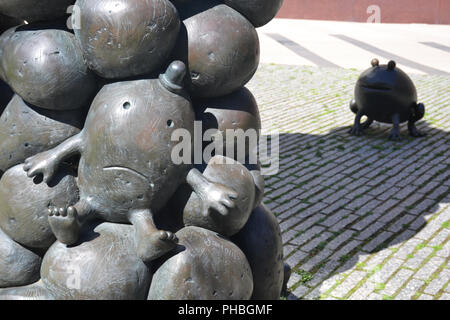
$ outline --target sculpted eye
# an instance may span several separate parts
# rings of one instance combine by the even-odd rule
[[[129,103],[128,101],[123,104],[123,108],[127,110],[128,109],[131,107],[130,101]]]
[[[173,128],[174,126],[174,122],[172,120],[168,120],[167,122],[167,126],[170,128]]]

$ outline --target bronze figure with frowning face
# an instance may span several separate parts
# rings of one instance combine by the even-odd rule
[[[153,221],[153,213],[160,211],[180,184],[186,181],[194,190],[207,208],[213,208],[226,215],[229,207],[235,206],[233,200],[237,195],[234,191],[220,184],[211,182],[189,164],[175,164],[171,157],[171,150],[178,143],[171,139],[172,132],[177,129],[184,129],[193,136],[194,112],[190,99],[186,95],[181,85],[186,72],[185,64],[176,60],[159,79],[121,82],[105,86],[93,101],[84,128],[81,133],[67,140],[56,148],[27,159],[24,166],[30,177],[42,174],[46,182],[52,177],[61,161],[77,153],[81,155],[78,172],[78,184],[80,191],[80,200],[75,204],[70,204],[66,207],[50,208],[49,219],[53,231],[60,242],[70,245],[76,242],[81,225],[85,220],[96,217],[112,222],[130,222],[136,227],[137,249],[140,256],[144,261],[150,261],[162,255],[175,247],[177,240],[172,232],[158,230]]]
[[[359,135],[375,121],[386,123],[392,123],[394,126],[389,138],[396,140],[400,139],[399,124],[408,121],[408,127],[410,135],[414,137],[419,137],[424,135],[416,129],[415,123],[424,117],[425,112],[425,108],[423,104],[417,102],[417,92],[413,82],[407,74],[397,67],[395,62],[391,61],[386,65],[380,65],[377,58],[372,61],[372,67],[362,73],[356,85],[355,92],[355,98],[350,104],[350,110],[356,114],[355,123],[350,133],[354,135]],[[369,119],[361,125],[360,120],[364,115]]]

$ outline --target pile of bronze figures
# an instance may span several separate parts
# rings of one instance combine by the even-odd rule
[[[289,272],[283,263],[282,243],[278,221],[262,203],[264,185],[260,164],[239,163],[234,157],[224,164],[226,153],[200,165],[173,162],[172,151],[177,142],[172,140],[172,133],[180,128],[194,136],[194,121],[202,121],[203,130],[214,129],[223,132],[228,129],[259,130],[261,125],[258,108],[253,96],[244,86],[255,74],[259,61],[259,41],[255,28],[270,22],[280,8],[282,0],[225,0],[221,1],[177,0],[5,0],[0,2],[0,113],[0,299],[278,299]]]

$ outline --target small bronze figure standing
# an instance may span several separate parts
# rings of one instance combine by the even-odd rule
[[[386,123],[391,123],[395,126],[388,138],[392,140],[400,140],[400,135],[399,124],[408,121],[408,126],[409,134],[414,137],[420,137],[425,135],[416,128],[415,123],[424,117],[425,111],[425,106],[421,103],[417,103],[417,92],[414,84],[408,75],[396,66],[395,62],[391,61],[386,65],[380,65],[378,59],[373,59],[371,68],[362,73],[357,82],[355,90],[355,99],[350,102],[350,110],[356,114],[354,126],[349,133],[353,135],[359,135],[375,121]],[[362,116],[369,118],[364,123],[360,123]]]

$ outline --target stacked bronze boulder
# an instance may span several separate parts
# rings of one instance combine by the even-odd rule
[[[171,156],[177,143],[172,136],[180,128],[194,137],[194,121],[202,122],[203,132],[211,128],[223,133],[228,129],[261,130],[261,123],[256,99],[244,86],[256,72],[259,62],[259,40],[255,28],[269,22],[280,8],[282,0],[223,1],[165,0],[87,0],[67,1],[5,0],[0,2],[0,163],[0,286],[0,299],[279,299],[285,277],[280,230],[276,218],[261,202],[265,190],[260,164],[240,163],[237,157],[223,153],[202,164],[178,163]],[[72,11],[71,30],[67,27],[65,14]],[[225,141],[224,145],[233,147],[234,141]]]

